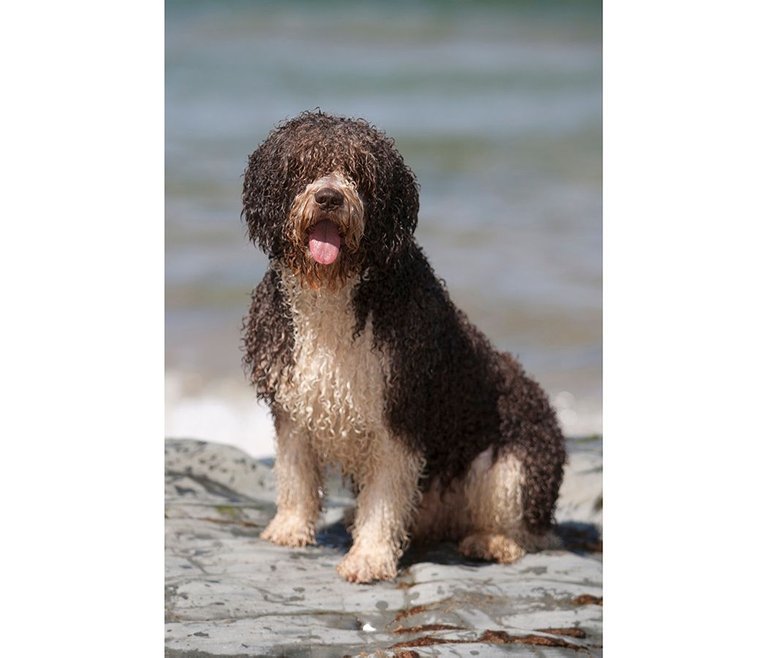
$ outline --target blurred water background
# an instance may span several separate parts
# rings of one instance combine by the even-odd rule
[[[242,176],[247,157],[276,123],[309,108],[367,119],[393,137],[421,184],[421,208],[417,236],[457,304],[498,346],[514,354],[553,397],[566,433],[575,436],[602,432],[601,3],[588,1],[474,2],[431,1],[403,2],[271,2],[220,0],[189,2],[166,2],[166,436],[200,438],[238,445],[257,457],[272,453],[272,431],[267,412],[255,403],[240,366],[239,334],[250,291],[263,276],[267,260],[247,239],[239,217]]]

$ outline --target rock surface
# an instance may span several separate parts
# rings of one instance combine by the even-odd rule
[[[330,482],[317,546],[297,550],[279,547],[258,539],[274,511],[274,483],[270,467],[233,447],[197,441],[166,440],[166,656],[288,656],[292,657],[391,656],[602,656],[602,440],[569,441],[569,459],[557,514],[565,549],[527,555],[516,564],[503,566],[465,560],[450,543],[408,551],[401,562],[401,571],[395,582],[356,586],[343,581],[334,570],[351,542],[340,519],[352,500],[336,478]]]

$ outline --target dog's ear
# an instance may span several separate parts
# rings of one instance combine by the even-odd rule
[[[364,191],[367,203],[366,214],[366,225],[363,242],[369,260],[381,267],[388,267],[413,241],[413,236],[417,225],[419,206],[419,192],[416,178],[395,147],[392,140],[382,135],[377,147],[373,189]]]
[[[242,198],[243,208],[240,216],[246,223],[250,240],[256,244],[271,258],[278,257],[283,249],[282,235],[284,222],[288,211],[289,197],[287,193],[287,163],[281,163],[282,159],[277,151],[277,145],[274,139],[268,140],[250,155],[245,172]]]

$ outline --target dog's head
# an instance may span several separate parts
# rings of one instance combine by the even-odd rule
[[[307,112],[278,126],[250,157],[245,174],[242,215],[246,220],[250,238],[260,246],[270,258],[280,260],[311,286],[334,286],[368,266],[384,268],[410,243],[417,223],[418,193],[416,180],[390,139],[365,121],[332,116],[319,112]]]

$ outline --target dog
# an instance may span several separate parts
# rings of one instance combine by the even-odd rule
[[[314,543],[317,519],[321,508],[324,467],[337,464],[356,495],[351,548],[336,569],[349,582],[364,583],[395,578],[402,551],[410,541],[455,540],[466,557],[510,564],[528,552],[556,546],[553,517],[565,461],[564,439],[547,396],[510,354],[499,352],[452,302],[414,238],[419,204],[417,180],[390,138],[364,120],[332,116],[316,109],[279,124],[250,156],[244,176],[242,216],[250,239],[269,256],[269,269],[252,294],[250,310],[243,323],[243,364],[259,399],[269,404],[276,430],[277,513],[260,536],[276,544],[297,547]]]

